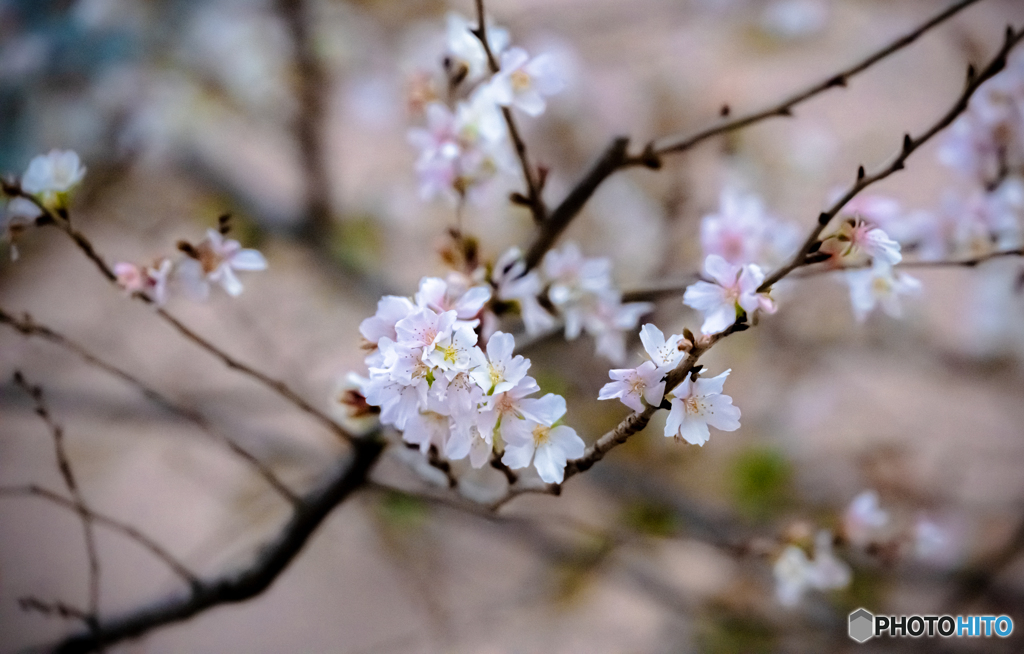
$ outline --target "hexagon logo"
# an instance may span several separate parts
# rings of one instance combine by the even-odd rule
[[[848,631],[849,637],[859,643],[864,643],[873,636],[873,614],[862,608],[860,608],[849,615],[849,624]]]

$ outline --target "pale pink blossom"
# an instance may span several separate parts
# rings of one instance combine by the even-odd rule
[[[862,323],[879,303],[888,316],[899,319],[902,315],[902,308],[900,297],[906,295],[914,296],[920,291],[921,285],[918,280],[884,265],[873,265],[868,268],[848,271],[844,273],[850,288],[851,303],[856,319]]]
[[[565,83],[556,69],[553,56],[543,54],[531,59],[524,49],[514,47],[501,54],[499,73],[490,82],[495,101],[500,105],[518,108],[529,115],[536,117],[543,113],[546,107],[545,97],[556,94],[564,88]]]
[[[640,339],[646,352],[659,371],[664,374],[676,367],[684,353],[680,350],[679,346],[684,340],[682,335],[673,335],[666,339],[662,331],[655,325],[649,323],[642,326],[640,333]]]
[[[664,395],[665,385],[662,374],[651,361],[646,361],[637,368],[633,369],[613,369],[608,372],[613,381],[604,385],[600,391],[598,400],[620,399],[623,404],[637,412],[645,411],[645,404],[656,407],[660,405]]]
[[[671,405],[664,432],[665,436],[684,440],[689,443],[701,446],[708,441],[710,434],[709,426],[724,431],[734,431],[740,427],[741,410],[734,406],[731,397],[723,394],[724,382],[731,371],[727,370],[716,377],[707,379],[699,377],[695,380],[689,376],[667,395]]]
[[[553,426],[567,412],[564,399],[555,395],[549,394],[531,403],[529,418],[518,423],[515,430],[502,430],[507,444],[501,461],[513,469],[526,468],[532,462],[542,480],[548,483],[561,483],[564,478],[564,470],[568,460],[582,457],[586,446],[573,429],[564,425]]]
[[[714,334],[725,330],[735,322],[741,311],[750,315],[759,310],[769,313],[775,312],[775,303],[767,293],[760,293],[756,291],[764,279],[764,274],[756,264],[734,265],[717,255],[709,255],[705,262],[705,271],[714,282],[699,281],[686,289],[683,300],[684,304],[702,312],[705,318],[700,331],[705,334]]]
[[[232,297],[242,294],[243,287],[234,271],[261,271],[266,269],[267,261],[260,252],[254,249],[243,249],[238,241],[226,238],[216,230],[210,228],[205,239],[193,248],[192,255],[182,260],[177,267],[178,280],[184,285],[189,295],[197,299],[204,299],[208,296],[210,284],[218,284]]]
[[[865,490],[853,499],[843,516],[843,531],[845,535],[853,544],[863,547],[870,543],[888,523],[889,517],[888,513],[880,508],[878,494],[873,490]]]

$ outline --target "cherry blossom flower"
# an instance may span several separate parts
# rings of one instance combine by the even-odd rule
[[[440,452],[445,451],[450,429],[450,421],[448,416],[432,411],[419,411],[407,420],[402,436],[405,442],[418,446],[421,453],[426,454],[433,445]]]
[[[666,339],[662,331],[653,324],[649,323],[642,326],[640,333],[640,339],[646,352],[659,371],[664,374],[676,367],[684,353],[679,348],[679,344],[684,340],[682,335],[673,335]]]
[[[431,309],[439,314],[448,311],[455,311],[459,321],[472,321],[477,317],[491,298],[490,286],[480,285],[470,287],[469,282],[464,276],[453,273],[449,276],[447,281],[433,277],[421,279],[419,290],[414,298],[417,306]]]
[[[732,398],[723,394],[724,383],[731,370],[727,370],[721,374],[711,379],[689,377],[667,395],[672,405],[665,426],[665,436],[684,440],[692,444],[703,446],[710,437],[709,425],[723,431],[734,431],[739,428],[741,412],[732,402]]]
[[[635,369],[619,369],[609,371],[609,375],[614,381],[604,385],[599,394],[598,400],[620,399],[622,403],[640,413],[646,409],[644,402],[651,406],[659,406],[664,396],[665,383],[662,372],[658,370],[653,362],[647,361]]]
[[[850,288],[851,303],[857,320],[862,323],[879,303],[887,314],[893,318],[901,318],[902,308],[899,297],[903,295],[916,295],[922,286],[916,278],[898,272],[886,265],[873,265],[868,269],[846,271],[845,276]]]
[[[31,200],[21,197],[9,199],[4,211],[4,240],[9,244],[11,260],[15,261],[20,257],[16,242],[21,234],[35,224],[35,220],[42,214],[42,210]]]
[[[893,266],[902,260],[900,244],[893,240],[881,229],[862,219],[852,219],[843,223],[834,238],[841,248],[840,256],[846,257],[862,253],[875,262],[889,266]]]
[[[385,337],[393,341],[397,340],[396,323],[411,314],[417,307],[407,298],[389,295],[381,298],[378,302],[375,315],[365,319],[360,324],[359,329],[360,333],[373,348],[373,360],[368,362],[369,366],[373,367],[381,365],[382,356],[378,347],[378,342]]]
[[[114,265],[113,270],[115,274],[117,283],[129,294],[138,293],[147,293],[157,307],[162,306],[166,303],[168,296],[168,283],[173,267],[173,263],[170,259],[162,258],[150,266],[139,266],[135,264],[121,262]]]
[[[471,327],[462,325],[443,335],[437,339],[433,348],[424,351],[424,361],[442,371],[468,371],[472,366],[477,358],[474,352],[480,349],[476,348],[477,336]]]
[[[457,313],[453,311],[437,313],[430,309],[424,308],[415,311],[396,323],[395,328],[399,341],[408,346],[423,348],[425,352],[429,352],[440,340],[448,337],[457,318]]]
[[[720,256],[712,254],[708,256],[705,262],[705,271],[715,282],[699,281],[687,288],[684,294],[683,303],[705,314],[705,319],[700,331],[705,334],[713,334],[723,331],[734,323],[742,311],[751,315],[758,310],[773,314],[776,305],[767,293],[758,293],[757,289],[764,279],[764,274],[756,264],[749,264],[741,266],[730,264]]]
[[[518,423],[526,420],[528,416],[533,416],[538,406],[544,406],[538,399],[526,397],[539,391],[540,387],[532,377],[525,376],[512,388],[504,392],[497,392],[487,398],[486,403],[482,406],[477,425],[484,434],[494,434],[497,430],[503,441],[507,441],[510,434],[521,427]]]
[[[489,64],[486,53],[480,40],[471,30],[477,27],[476,23],[471,23],[464,17],[455,13],[450,13],[447,18],[446,49],[446,67],[450,76],[461,78],[470,83],[478,81],[489,72]],[[495,56],[499,56],[508,46],[510,39],[507,29],[493,25],[487,20],[486,25],[487,39],[490,50]]]
[[[564,470],[568,460],[582,457],[586,446],[573,429],[564,425],[553,426],[566,412],[565,400],[558,395],[549,394],[531,403],[529,418],[520,422],[515,430],[502,430],[507,444],[501,461],[513,469],[521,469],[529,466],[532,461],[541,479],[547,483],[561,483],[564,478]]]
[[[499,105],[515,107],[534,117],[541,115],[546,107],[545,96],[555,95],[564,88],[565,83],[555,69],[554,60],[550,55],[540,55],[531,59],[525,50],[514,46],[501,55],[500,70],[490,83],[495,100]]]
[[[52,150],[47,154],[34,157],[21,179],[21,190],[35,197],[46,206],[53,209],[66,207],[69,193],[82,181],[86,172],[76,152],[70,151]]]
[[[528,334],[538,334],[554,328],[557,324],[555,318],[541,306],[538,298],[543,290],[543,283],[537,271],[525,272],[526,265],[519,248],[513,247],[506,251],[495,264],[491,279],[497,290],[496,297],[503,302],[515,302],[519,305],[520,313]]]
[[[841,589],[849,585],[852,575],[849,566],[834,555],[832,548],[832,534],[827,530],[820,530],[816,536],[814,558],[809,560],[803,549],[795,545],[788,545],[776,561],[773,571],[776,581],[776,595],[781,604],[788,607],[797,605],[807,590],[814,589],[821,591]]]
[[[224,238],[222,234],[216,230],[210,228],[205,239],[193,248],[189,258],[182,260],[177,267],[178,278],[191,296],[197,299],[205,299],[209,293],[209,284],[214,283],[218,284],[232,297],[241,295],[243,288],[234,271],[259,271],[267,269],[267,262],[263,255],[255,249],[243,249],[238,241]]]
[[[482,356],[482,352],[477,356],[476,365],[470,376],[489,395],[510,391],[525,377],[530,364],[522,355],[513,356],[514,342],[514,337],[510,334],[495,332],[487,342],[486,357]]]
[[[701,244],[705,255],[716,254],[732,264],[740,265],[753,263],[762,264],[775,264],[791,254],[798,246],[799,230],[795,224],[781,222],[766,212],[761,199],[752,194],[744,194],[727,187],[721,194],[718,213],[704,215],[701,224]]]
[[[854,498],[844,514],[843,521],[843,530],[846,537],[855,545],[862,546],[869,544],[888,523],[889,517],[888,513],[880,508],[878,494],[873,490],[865,490]]]

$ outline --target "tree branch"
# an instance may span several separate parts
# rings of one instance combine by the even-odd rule
[[[182,621],[217,605],[246,601],[264,592],[290,564],[325,518],[353,492],[365,484],[369,473],[384,447],[383,441],[374,437],[353,441],[353,458],[328,473],[320,484],[302,498],[301,506],[275,537],[261,547],[250,565],[215,577],[199,580],[188,593],[171,596],[113,618],[98,621],[97,632],[82,632],[44,649],[61,654],[93,651],[98,648],[139,636],[159,627]]]
[[[93,520],[82,495],[65,447],[63,427],[55,421],[50,412],[41,386],[30,384],[19,370],[14,373],[14,382],[30,396],[35,404],[35,412],[47,427],[52,437],[57,466],[66,487],[73,499],[76,511],[81,520],[89,568],[89,596],[88,607],[84,620],[92,633],[96,633],[98,626],[96,619],[99,609],[100,585],[101,570],[95,538]]]
[[[909,45],[926,33],[978,0],[960,0],[913,30],[886,45],[855,64],[828,77],[763,110],[737,117],[700,130],[690,135],[669,137],[649,142],[639,155],[627,155],[626,150],[627,140],[623,137],[616,137],[598,160],[581,178],[558,207],[552,210],[549,220],[539,226],[527,253],[527,270],[531,269],[539,263],[546,251],[552,247],[559,236],[576,216],[599,185],[618,170],[639,166],[655,169],[660,168],[662,155],[685,151],[712,137],[741,129],[776,116],[790,116],[794,107],[832,88],[846,85],[848,80]]]
[[[198,583],[198,577],[183,564],[155,541],[134,527],[115,518],[99,513],[88,507],[79,505],[74,501],[68,499],[53,491],[30,483],[30,486],[0,487],[0,497],[34,496],[75,512],[86,512],[96,524],[123,535],[147,550],[162,561],[178,576],[190,585]]]
[[[949,125],[967,108],[970,98],[983,83],[1005,68],[1007,55],[1024,36],[1024,30],[1017,32],[1008,25],[1003,45],[986,67],[979,73],[975,73],[973,67],[969,68],[965,88],[951,108],[920,136],[914,138],[906,134],[900,151],[894,159],[880,170],[871,174],[863,174],[863,167],[858,171],[857,180],[829,209],[819,215],[817,222],[800,249],[789,262],[768,275],[757,291],[763,292],[794,270],[807,264],[806,259],[823,231],[848,202],[864,189],[886,178],[905,167],[905,163],[912,153]]]
[[[84,347],[52,329],[35,322],[27,313],[20,319],[0,308],[0,324],[4,324],[28,337],[38,337],[71,351],[88,363],[114,376],[140,391],[146,398],[170,412],[190,422],[215,439],[223,441],[228,448],[247,463],[259,474],[284,498],[294,505],[299,499],[277,476],[271,469],[231,437],[214,429],[204,415],[198,411],[184,406],[175,402],[133,375],[107,362],[90,352]]]
[[[542,197],[542,184],[539,178],[530,162],[525,142],[521,136],[510,107],[501,107],[501,111],[518,158],[527,188],[526,201],[535,223],[539,225],[545,222],[547,218],[547,210]],[[471,31],[480,41],[485,52],[490,70],[492,74],[498,73],[500,69],[499,63],[492,51],[487,36],[484,1],[476,0],[475,4],[478,22],[477,28]]]
[[[312,417],[341,439],[347,441],[355,440],[352,435],[324,412],[316,408],[282,381],[274,378],[240,361],[219,348],[186,326],[163,308],[157,308],[156,312],[159,317],[169,324],[183,336],[222,361],[226,366],[250,377],[291,403]],[[117,278],[113,270],[96,250],[89,239],[71,225],[70,219],[66,212],[55,213],[32,196],[26,193],[17,185],[11,185],[5,182],[2,191],[10,197],[23,197],[34,203],[43,214],[43,224],[53,224],[66,234],[93,263],[104,277],[116,286]],[[141,292],[135,292],[131,297],[150,305],[154,304],[152,298]]]

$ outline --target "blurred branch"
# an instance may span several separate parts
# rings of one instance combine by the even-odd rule
[[[0,487],[0,497],[34,496],[75,512],[86,512],[94,523],[121,534],[140,545],[162,561],[177,575],[190,585],[198,583],[198,577],[160,545],[134,527],[116,519],[97,512],[89,507],[83,506],[52,491],[33,484],[22,486],[12,486]]]
[[[531,269],[539,263],[545,252],[553,246],[558,237],[576,216],[599,185],[618,170],[639,166],[655,169],[661,168],[661,155],[685,151],[712,137],[741,129],[773,117],[791,116],[794,107],[834,87],[845,87],[850,78],[855,76],[914,42],[923,35],[978,0],[961,0],[906,34],[891,42],[855,64],[828,77],[763,110],[720,122],[689,135],[670,137],[649,142],[639,155],[627,155],[628,138],[620,136],[614,138],[603,154],[580,179],[561,203],[551,211],[551,218],[538,227],[526,256],[527,270]]]
[[[216,431],[202,413],[175,402],[133,375],[93,354],[81,345],[50,328],[35,322],[28,314],[24,314],[20,319],[0,308],[0,324],[7,325],[27,337],[39,337],[75,353],[86,362],[116,377],[141,392],[146,398],[173,414],[190,422],[215,439],[223,441],[228,448],[247,463],[271,485],[284,499],[293,504],[299,501],[297,497],[276,475],[272,470],[230,436]]]
[[[14,373],[14,382],[31,397],[35,405],[35,412],[47,427],[52,437],[57,466],[65,485],[73,500],[76,512],[81,519],[89,567],[89,597],[87,613],[83,618],[91,633],[95,634],[98,629],[97,617],[99,605],[101,569],[95,539],[93,520],[91,512],[87,509],[65,447],[63,428],[53,418],[50,412],[41,386],[30,384],[19,370]]]
[[[156,314],[173,327],[183,336],[222,361],[227,367],[252,378],[294,405],[300,410],[314,418],[342,440],[351,441],[355,438],[340,425],[325,413],[315,407],[291,389],[286,383],[243,363],[193,331],[164,309],[156,308]],[[34,203],[44,214],[39,220],[44,224],[52,224],[65,233],[94,264],[100,272],[108,281],[117,286],[117,278],[112,269],[94,247],[87,237],[73,227],[66,211],[53,212],[34,197],[22,191],[19,186],[3,182],[3,192],[10,197],[23,197]],[[142,292],[135,292],[131,297],[150,305],[154,304],[152,298]]]
[[[276,0],[276,7],[290,34],[293,46],[293,58],[296,75],[298,109],[291,128],[299,148],[305,184],[304,208],[300,234],[312,244],[321,247],[331,238],[333,221],[330,190],[331,185],[324,145],[326,141],[326,92],[329,87],[329,82],[315,51],[310,30],[310,8],[306,0]]]
[[[525,143],[519,131],[510,107],[500,107],[503,116],[520,163],[527,189],[527,194],[524,199],[531,212],[535,223],[539,225],[547,221],[547,209],[542,198],[543,182],[543,175],[531,165]],[[487,35],[484,0],[475,0],[478,23],[477,28],[471,31],[480,41],[485,52],[492,75],[498,73],[500,69],[499,63],[491,50]]]
[[[808,264],[807,257],[818,243],[818,239],[822,232],[845,205],[864,189],[904,168],[909,156],[946,127],[967,108],[970,98],[983,83],[1005,68],[1007,55],[1024,37],[1024,29],[1017,33],[1012,26],[1007,26],[1003,45],[994,57],[979,74],[972,67],[968,68],[965,88],[951,108],[929,128],[915,139],[906,133],[899,154],[887,165],[875,173],[866,174],[862,166],[858,171],[857,180],[829,209],[819,215],[817,222],[800,249],[789,262],[768,275],[757,291],[763,292],[794,270]]]
[[[142,635],[154,629],[184,620],[218,605],[246,601],[263,593],[291,563],[326,517],[356,490],[366,483],[368,474],[382,452],[384,445],[382,440],[374,437],[354,441],[352,458],[328,473],[317,487],[302,497],[298,509],[276,535],[259,548],[251,565],[210,578],[199,579],[187,594],[176,594],[113,618],[98,621],[96,630],[77,634],[44,649],[57,653],[86,652]]]

